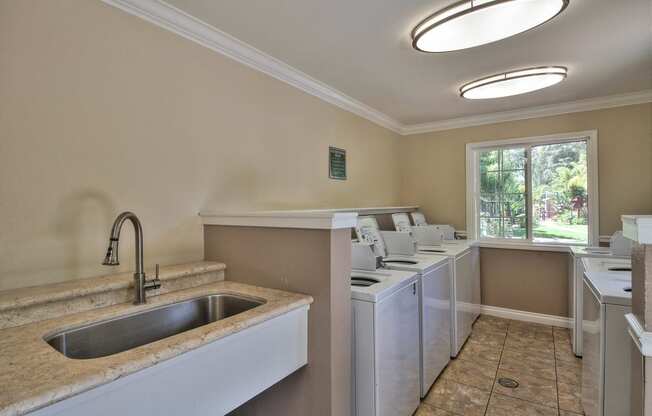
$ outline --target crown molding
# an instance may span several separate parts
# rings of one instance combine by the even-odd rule
[[[457,118],[421,124],[405,125],[401,130],[401,135],[410,135],[491,124],[512,121],[552,116],[580,112],[611,108],[652,102],[652,89],[635,92],[580,100],[571,102],[561,103],[487,114]]]
[[[101,0],[106,4],[111,5],[201,45],[279,80],[291,85],[305,92],[390,130],[400,134],[403,125],[391,117],[333,88],[301,71],[210,25],[161,0]]]
[[[521,109],[444,120],[426,123],[407,125],[359,101],[291,66],[257,49],[161,0],[101,0],[106,3],[172,32],[288,84],[338,107],[350,112],[401,135],[410,135],[534,118],[617,107],[652,102],[652,89],[636,92]]]

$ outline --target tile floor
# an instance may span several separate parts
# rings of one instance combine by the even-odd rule
[[[457,359],[452,360],[433,386],[414,416],[452,416],[456,415],[481,416],[575,416],[583,414],[580,399],[581,360],[575,357],[571,350],[570,335],[567,329],[509,320],[482,315],[475,323],[470,337]],[[497,380],[504,377],[518,381],[519,385],[515,388],[505,388]]]

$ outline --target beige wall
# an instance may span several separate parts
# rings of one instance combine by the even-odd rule
[[[286,229],[280,228],[216,226],[207,226],[204,230],[206,259],[219,259],[227,264],[226,279],[270,288],[308,294],[315,298],[308,315],[308,364],[233,412],[233,416],[240,415],[288,416],[321,415],[349,416],[351,408],[351,342],[351,304],[349,278],[351,267],[350,233],[348,229],[330,230]]]
[[[480,248],[482,304],[487,305],[558,316],[568,316],[568,269],[569,255],[565,253],[550,252]]]
[[[0,2],[0,247],[0,290],[115,272],[100,265],[111,223],[117,213],[128,208],[139,214],[144,226],[146,264],[167,264],[203,259],[202,229],[196,214],[202,209],[258,209],[392,205],[399,203],[399,162],[394,156],[399,138],[391,132],[151,24],[97,1],[75,0],[46,1],[24,0]],[[327,178],[327,152],[329,144],[347,149],[349,180],[336,182]],[[133,269],[130,229],[121,244],[122,270]],[[382,163],[384,169],[374,169],[375,162]]]
[[[600,235],[610,234],[621,228],[620,215],[624,213],[652,214],[652,103],[618,108],[502,123],[403,137],[401,152],[402,186],[401,199],[404,204],[418,204],[432,223],[450,223],[459,229],[466,229],[465,212],[466,187],[465,168],[465,143],[598,129]],[[508,250],[481,249],[482,304],[559,316],[568,316],[567,254]]]
[[[466,229],[465,212],[466,185],[465,172],[465,144],[473,142],[544,135],[598,129],[600,235],[610,234],[621,228],[620,215],[624,213],[652,214],[652,103],[625,107],[503,123],[422,134],[403,138],[401,151],[402,183],[401,199],[403,203],[418,204],[432,223],[450,223],[459,229]]]

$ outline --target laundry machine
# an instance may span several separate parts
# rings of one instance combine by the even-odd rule
[[[398,213],[391,215],[397,231],[410,232],[416,240],[418,253],[434,253],[448,257],[451,274],[451,293],[450,298],[456,300],[451,305],[451,356],[455,358],[471,332],[472,325],[479,315],[481,302],[480,264],[478,247],[472,242],[464,240],[454,240],[444,239],[445,233],[432,226],[411,227],[407,213]]]
[[[368,217],[359,217],[356,233],[360,241],[369,244],[366,252],[368,257],[374,257],[378,254],[382,259],[382,269],[410,271],[418,274],[417,290],[420,303],[419,313],[420,343],[419,350],[420,364],[421,398],[425,396],[437,377],[449,362],[451,354],[450,329],[451,300],[450,295],[450,268],[448,258],[444,256],[417,254],[413,255],[399,254],[388,254],[383,235],[390,237],[394,232],[381,232],[378,228],[374,218]],[[357,260],[361,255],[361,250],[355,250],[352,254],[352,264],[360,263],[371,264],[373,260],[363,261]],[[412,241],[408,235],[408,241]]]
[[[587,416],[613,416],[630,415],[631,375],[631,346],[627,330],[628,326],[625,315],[631,312],[631,281],[618,272],[586,271],[583,280],[583,319],[582,324],[583,346],[581,398],[584,411]]]
[[[374,271],[353,270],[351,274],[352,326],[352,414],[356,416],[408,416],[413,414],[420,402],[419,314],[418,275],[414,272],[390,270]]]
[[[584,257],[582,260],[582,265],[584,272],[613,272],[619,275],[624,276],[631,280],[632,267],[630,258],[597,257]]]
[[[585,270],[583,260],[589,258],[594,259],[629,261],[630,257],[629,250],[627,246],[627,242],[623,242],[624,237],[617,233],[612,240],[614,246],[625,247],[615,252],[608,247],[599,247],[571,246],[570,251],[568,271],[569,305],[569,311],[571,323],[571,343],[574,354],[579,357],[583,356],[582,349],[582,337],[583,291],[583,278]]]

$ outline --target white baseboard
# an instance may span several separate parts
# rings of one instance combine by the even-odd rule
[[[566,328],[571,328],[571,322],[570,318],[559,316],[536,313],[486,305],[481,305],[481,314],[493,316],[507,319],[523,321],[536,323]]]

